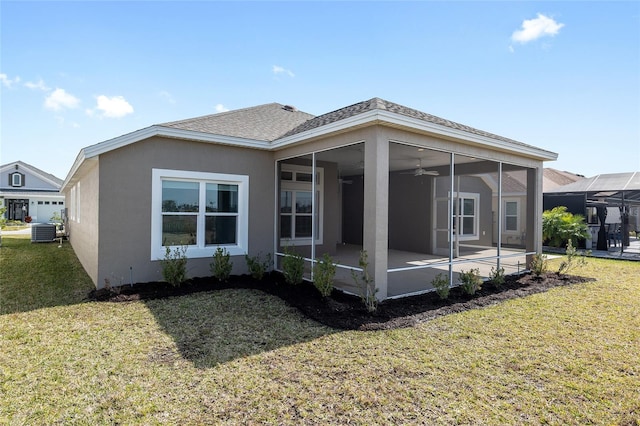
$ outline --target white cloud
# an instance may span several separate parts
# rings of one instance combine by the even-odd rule
[[[6,75],[8,74],[0,73],[0,82],[2,82],[2,86],[3,85],[8,88],[11,88],[13,84],[18,84],[21,80],[19,76],[17,76],[13,79],[11,79]]]
[[[556,22],[555,20],[542,14],[538,13],[537,18],[523,21],[521,29],[514,31],[511,37],[512,41],[521,43],[522,44],[530,42],[546,36],[553,36],[557,35],[564,24]]]
[[[64,89],[56,88],[52,93],[45,98],[45,102],[44,104],[45,108],[56,111],[58,111],[64,108],[68,108],[70,109],[78,107],[80,103],[80,100],[74,96],[66,92]]]
[[[222,112],[226,112],[230,110],[227,108],[222,104],[217,104],[215,107],[215,111],[219,113]]]
[[[40,80],[34,83],[29,81],[24,83],[24,86],[32,90],[37,90],[46,91],[44,92],[51,90],[50,88],[46,86],[46,85],[42,79],[40,79]]]
[[[277,65],[273,65],[272,70],[273,73],[277,75],[280,74],[285,74],[289,76],[290,77],[295,77],[295,74],[291,71],[282,67]]]
[[[134,112],[133,107],[121,96],[108,97],[104,95],[99,95],[97,98],[97,105],[95,109],[99,110],[103,113],[100,116],[110,118],[120,118],[125,116]],[[88,115],[93,115],[93,110],[86,110]]]
[[[171,104],[175,104],[176,102],[175,100],[169,92],[165,91],[160,91],[158,94],[159,97],[167,102]]]

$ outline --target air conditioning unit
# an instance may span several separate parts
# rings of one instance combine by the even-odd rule
[[[56,236],[56,225],[52,224],[34,224],[31,228],[31,242],[51,242],[55,240]]]

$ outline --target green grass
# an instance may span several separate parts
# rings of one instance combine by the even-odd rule
[[[30,235],[10,236],[4,235],[2,239],[2,245],[0,249],[0,314],[25,311],[47,307],[78,303],[85,298],[88,292],[94,287],[76,257],[69,243],[65,241],[60,248],[58,243],[30,243]]]
[[[591,259],[575,273],[598,278],[596,282],[560,288],[487,308],[446,316],[413,328],[375,332],[339,332],[310,321],[274,297],[252,290],[229,290],[148,302],[108,303],[74,303],[59,290],[64,301],[58,305],[35,310],[13,309],[0,317],[0,424],[79,424],[257,424],[632,424],[640,419],[640,263]],[[17,262],[28,251],[45,249],[26,244],[21,255],[14,254],[10,262]],[[7,264],[3,237],[2,268]],[[76,262],[69,252],[66,259]]]

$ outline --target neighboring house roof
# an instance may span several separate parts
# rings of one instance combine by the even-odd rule
[[[81,149],[63,185],[65,187],[85,161],[95,158],[101,154],[155,136],[159,136],[210,143],[223,144],[269,150],[276,150],[292,144],[303,143],[313,138],[369,125],[378,124],[403,128],[427,134],[436,135],[470,144],[490,147],[543,161],[557,159],[557,154],[539,148],[463,125],[377,98],[373,98],[317,117],[300,111],[290,106],[274,103],[155,125]]]
[[[583,179],[573,183],[559,187],[547,192],[563,193],[572,192],[594,192],[617,191],[623,191],[640,190],[640,172],[630,172],[626,173],[602,174]]]
[[[552,189],[585,179],[584,176],[572,173],[551,168],[544,168],[543,173],[543,192],[551,191]]]
[[[640,201],[640,171],[634,172],[607,174],[602,174],[587,178],[543,192],[551,194],[587,193],[590,197],[598,199],[599,198],[617,199],[622,197],[624,191],[624,199],[628,201]]]
[[[23,172],[28,172],[31,176],[35,177],[45,185],[45,187],[38,187],[31,184],[31,179],[28,179],[25,186],[17,188],[11,186],[3,179],[0,180],[0,193],[7,194],[11,193],[11,196],[16,197],[22,194],[47,193],[58,192],[64,182],[57,177],[25,162],[19,161],[15,161],[0,166],[0,174],[10,172],[15,170]]]
[[[0,173],[8,169],[13,169],[17,165],[21,168],[28,170],[33,174],[38,175],[43,179],[51,181],[51,183],[56,185],[59,187],[63,184],[63,180],[32,165],[25,163],[21,161],[17,161],[9,163],[0,166]]]

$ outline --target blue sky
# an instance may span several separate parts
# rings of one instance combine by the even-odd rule
[[[81,148],[154,124],[272,102],[294,105],[305,112],[318,115],[376,96],[429,113],[559,153],[559,160],[545,165],[586,175],[640,170],[640,2],[167,2],[58,2],[0,2],[0,51],[1,129],[0,165],[20,159],[64,179]]]

